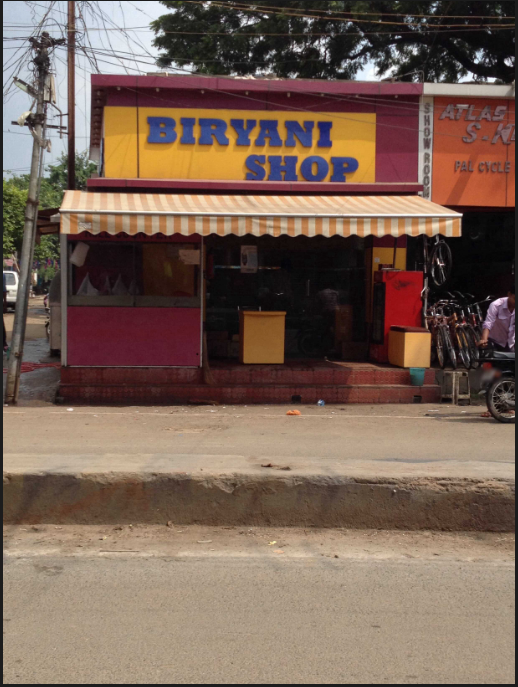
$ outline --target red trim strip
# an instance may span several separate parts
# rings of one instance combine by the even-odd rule
[[[376,183],[372,184],[314,183],[260,182],[234,181],[142,179],[132,179],[92,178],[87,181],[88,190],[123,189],[151,189],[157,192],[162,190],[173,191],[193,191],[237,193],[242,192],[288,194],[303,194],[307,193],[315,195],[338,194],[346,195],[355,194],[410,194],[415,195],[423,190],[423,185],[415,183]]]

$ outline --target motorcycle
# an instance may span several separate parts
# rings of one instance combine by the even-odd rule
[[[495,419],[502,423],[515,423],[515,353],[487,351],[482,358],[485,375],[486,399],[488,410]]]

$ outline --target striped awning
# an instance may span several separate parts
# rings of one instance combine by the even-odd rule
[[[76,234],[86,231],[93,234],[107,233],[146,234],[216,235],[293,236],[374,236],[429,235],[460,236],[462,215],[417,196],[300,196],[230,195],[93,193],[67,191],[61,209],[61,234]]]

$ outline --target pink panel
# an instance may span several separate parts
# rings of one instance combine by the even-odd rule
[[[408,116],[394,116],[378,115],[377,120],[376,149],[376,182],[391,182],[395,183],[408,182],[418,183],[418,156],[419,140],[418,136],[419,122],[417,114]]]
[[[195,308],[127,308],[105,307],[68,307],[68,364],[72,366],[200,366],[200,310]]]

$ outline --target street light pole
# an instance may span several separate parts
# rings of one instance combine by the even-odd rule
[[[68,165],[67,190],[75,190],[75,90],[75,3],[74,1],[68,0],[67,52],[68,56]]]
[[[37,105],[35,115],[31,115],[29,121],[34,139],[33,144],[29,185],[25,216],[23,239],[21,257],[19,262],[20,274],[9,360],[6,384],[5,403],[17,403],[19,390],[19,383],[25,336],[30,290],[30,284],[35,241],[37,228],[37,217],[39,200],[40,180],[40,161],[43,155],[43,148],[47,143],[43,140],[46,118],[45,87],[49,72],[50,64],[48,49],[55,44],[47,32],[43,32],[40,37],[31,41],[36,53],[34,60],[37,71],[37,82],[36,95]]]

